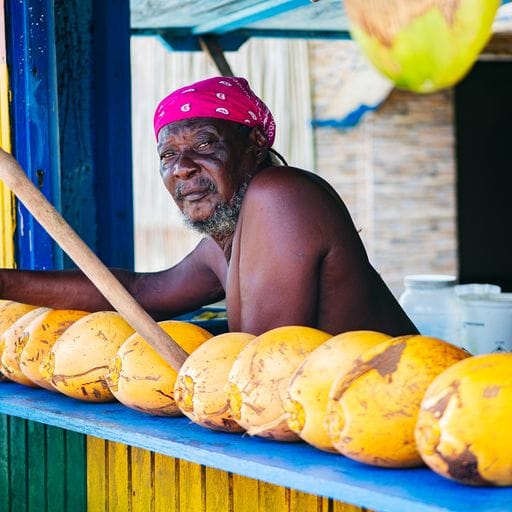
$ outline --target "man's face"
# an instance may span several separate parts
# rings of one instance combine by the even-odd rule
[[[158,136],[158,150],[160,158],[160,171],[166,187],[190,224],[199,226],[233,206],[239,209],[241,200],[237,193],[247,182],[255,161],[250,157],[248,129],[239,124],[214,118],[197,118],[172,123],[162,128]]]

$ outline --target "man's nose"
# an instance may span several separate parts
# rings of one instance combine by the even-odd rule
[[[192,155],[187,151],[183,151],[175,163],[173,170],[173,176],[183,179],[187,179],[197,172],[198,172],[199,168]]]

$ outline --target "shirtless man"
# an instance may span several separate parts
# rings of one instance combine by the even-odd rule
[[[340,198],[326,182],[312,173],[276,163],[271,147],[274,139],[275,125],[269,109],[252,91],[244,79],[219,77],[204,80],[178,90],[162,100],[155,113],[154,123],[163,182],[190,226],[206,235],[194,250],[174,267],[160,272],[136,273],[115,269],[114,273],[145,309],[156,319],[169,318],[225,298],[230,330],[257,334],[281,325],[306,325],[320,328],[334,335],[347,330],[370,329],[394,335],[410,334],[418,332],[371,264],[348,212]],[[92,311],[112,308],[87,279],[79,271],[31,271],[1,270],[0,275],[0,298],[58,308],[74,308]]]

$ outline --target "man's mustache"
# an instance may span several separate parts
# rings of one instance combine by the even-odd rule
[[[184,199],[186,191],[192,188],[205,188],[208,192],[213,193],[217,191],[217,187],[216,187],[215,183],[205,178],[200,178],[192,184],[181,183],[176,187],[174,196],[176,200],[180,200]]]

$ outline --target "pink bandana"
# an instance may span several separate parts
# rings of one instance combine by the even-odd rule
[[[260,126],[266,135],[269,147],[273,144],[275,136],[275,122],[269,109],[253,92],[244,78],[236,77],[216,77],[197,82],[179,89],[175,91],[161,101],[156,110],[154,117],[154,128],[156,137],[163,126],[183,119],[201,117],[211,117],[225,119],[252,127]]]

